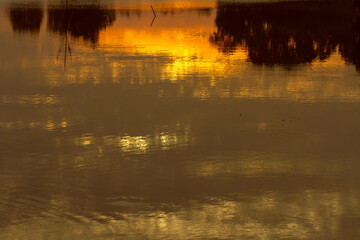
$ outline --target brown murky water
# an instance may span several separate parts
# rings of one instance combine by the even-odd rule
[[[314,2],[232,3],[209,1],[89,1],[70,1],[67,8],[64,1],[13,1],[0,3],[0,239],[292,239],[360,239],[360,20],[358,4],[351,2]],[[153,15],[150,5],[154,7],[157,17]]]

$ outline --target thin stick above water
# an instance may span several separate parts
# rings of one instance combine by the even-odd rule
[[[151,8],[155,17],[156,17],[156,14],[151,4]]]
[[[156,16],[156,14],[151,4],[151,8],[153,12],[154,16],[154,17],[150,25],[151,28],[155,20]]]

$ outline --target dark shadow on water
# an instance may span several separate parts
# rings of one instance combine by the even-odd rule
[[[14,6],[10,7],[9,14],[11,24],[14,32],[23,32],[28,33],[37,34],[40,32],[40,28],[43,18],[43,10],[41,7],[32,5],[30,6]]]
[[[360,73],[360,1],[356,1],[354,5],[354,10],[355,14],[353,15],[353,19],[355,19],[353,25],[353,31],[349,33],[351,37],[346,39],[339,47],[343,57],[347,62],[355,65],[358,72],[359,71]]]
[[[217,31],[211,36],[210,41],[226,54],[231,54],[241,45],[247,47],[249,61],[259,65],[280,65],[290,68],[295,65],[310,63],[317,59],[323,60],[328,58],[338,48],[343,58],[348,62],[356,65],[359,70],[359,6],[349,1],[300,1],[298,2],[260,3],[250,4],[233,4],[218,2],[218,8],[216,20]]]
[[[109,26],[114,22],[116,17],[115,10],[106,9],[94,6],[83,8],[74,8],[70,6],[67,10],[64,6],[64,8],[50,8],[48,11],[48,29],[53,32],[63,35],[68,32],[72,37],[85,39],[83,40],[96,44],[99,39],[99,34],[101,30]]]

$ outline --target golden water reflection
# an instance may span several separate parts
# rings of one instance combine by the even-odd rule
[[[4,236],[8,239],[25,238],[30,232],[33,239],[40,239],[48,231],[57,232],[57,236],[50,239],[62,239],[70,237],[100,237],[107,236],[107,239],[115,239],[120,236],[130,239],[149,238],[157,238],[161,236],[170,236],[174,239],[182,239],[186,238],[201,239],[205,236],[210,236],[223,239],[238,237],[249,239],[253,238],[262,239],[285,238],[299,239],[324,238],[331,239],[352,237],[352,234],[338,235],[338,223],[347,220],[341,219],[341,215],[347,211],[347,203],[359,197],[351,194],[344,198],[338,192],[326,193],[311,190],[296,193],[293,197],[298,200],[293,202],[286,201],[286,196],[276,192],[267,192],[261,195],[246,200],[239,197],[237,201],[215,198],[209,199],[207,204],[194,202],[185,209],[181,209],[177,212],[166,211],[130,213],[124,213],[114,217],[99,216],[95,219],[79,216],[74,216],[74,222],[61,223],[60,219],[52,219],[48,222],[44,222],[40,219],[32,219],[24,224],[11,226],[6,229],[10,234]],[[268,219],[258,219],[263,214],[269,215]],[[49,229],[38,228],[42,225]],[[128,206],[132,209],[137,206]],[[69,231],[68,226],[73,226]]]
[[[157,16],[152,24],[153,14],[147,3],[107,2],[91,1],[86,4],[76,2],[65,9],[62,2],[50,1],[46,4],[0,6],[0,239],[269,239],[358,239],[360,235],[359,156],[360,130],[358,52],[358,6],[352,2],[331,4],[327,9],[322,2],[300,2],[239,4],[210,1],[159,1],[153,4]],[[308,18],[298,21],[298,14],[305,14]]]
[[[77,84],[156,84],[160,82],[168,82],[173,84],[177,92],[177,96],[192,96],[197,99],[224,98],[284,99],[295,101],[339,100],[352,101],[360,99],[357,75],[352,66],[345,64],[344,58],[351,59],[346,54],[347,49],[355,47],[343,40],[351,42],[354,34],[353,20],[343,16],[345,10],[341,9],[335,15],[340,17],[339,23],[319,23],[315,27],[307,22],[303,23],[305,30],[297,27],[298,21],[291,20],[286,27],[299,32],[291,37],[281,26],[278,19],[271,15],[273,9],[272,5],[255,4],[253,8],[246,5],[223,5],[219,2],[217,10],[212,2],[199,8],[196,3],[181,10],[174,8],[172,14],[166,14],[166,8],[160,13],[152,27],[147,24],[153,19],[152,11],[140,10],[141,15],[130,9],[129,15],[122,15],[123,10],[107,10],[102,7],[87,9],[70,9],[68,14],[91,16],[96,23],[89,28],[79,20],[72,18],[68,25],[64,25],[65,10],[51,7],[47,13],[47,27],[42,29],[62,35],[67,27],[71,37],[69,44],[73,52],[65,72],[63,69],[63,39],[58,42],[60,57],[54,58],[45,58],[39,54],[42,64],[38,71],[42,77],[36,80],[52,87]],[[347,34],[336,35],[328,51],[317,38],[327,37],[329,27],[336,27],[343,22],[346,22]],[[16,69],[21,59],[23,69],[39,64],[26,59],[31,57],[23,52],[16,55],[17,61],[7,60],[7,69]],[[253,19],[252,15],[241,15],[247,8],[266,13],[263,19]],[[317,15],[310,15],[310,20],[322,17],[323,21],[332,16],[327,10],[317,10]],[[308,31],[316,33],[311,41],[311,50],[307,46],[307,42],[299,43]],[[223,38],[233,39],[230,45],[232,49],[230,54],[216,46],[225,44]],[[300,5],[296,3],[292,5],[284,4],[283,8],[293,11],[294,7],[301,5],[299,12],[307,12],[307,6],[313,3]],[[240,25],[228,26],[228,22],[239,16],[245,19],[245,26]],[[258,42],[254,42],[250,32],[260,27],[267,31],[257,33]],[[223,12],[228,8],[239,9],[224,18]],[[166,96],[167,89],[158,88],[159,96]],[[269,49],[261,49],[269,40],[274,46]],[[198,14],[197,9],[208,9],[206,15]],[[43,45],[50,40],[45,36],[41,41]],[[53,56],[58,55],[56,48],[52,50]],[[255,56],[264,57],[264,61],[259,59],[255,60]],[[307,55],[312,57],[307,60],[301,57]],[[282,49],[286,52],[276,52],[276,48]],[[284,44],[281,39],[283,35],[286,40]],[[329,75],[327,69],[334,70]],[[249,62],[260,64],[260,66],[253,65]],[[87,41],[96,45],[87,45]],[[36,46],[43,53],[42,47]],[[323,31],[317,30],[323,26]],[[319,49],[325,49],[323,54]],[[314,52],[308,55],[306,51]],[[237,39],[239,35],[245,37]],[[51,41],[58,40],[51,37]]]

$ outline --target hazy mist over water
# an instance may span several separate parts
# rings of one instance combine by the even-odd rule
[[[359,4],[355,1],[283,1],[277,2],[202,1],[68,1],[0,1],[0,239],[282,239],[360,239],[360,69],[360,25]]]

